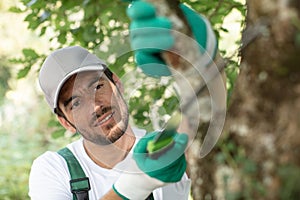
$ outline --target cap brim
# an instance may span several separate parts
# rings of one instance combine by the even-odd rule
[[[53,108],[55,113],[55,109],[57,108],[57,103],[59,94],[62,87],[67,80],[73,75],[81,72],[94,71],[104,71],[107,67],[103,64],[96,64],[98,65],[93,65],[85,66],[78,68],[69,73],[63,78],[59,84],[55,93],[54,103],[54,107]]]

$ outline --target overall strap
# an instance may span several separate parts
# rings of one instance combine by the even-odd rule
[[[154,200],[154,197],[152,192],[146,199],[147,200]]]
[[[78,161],[71,151],[66,147],[58,151],[58,155],[59,154],[66,160],[69,171],[71,177],[70,184],[71,191],[73,194],[73,200],[87,200],[89,199],[88,194],[89,189],[90,191],[90,185],[89,180],[86,176]]]

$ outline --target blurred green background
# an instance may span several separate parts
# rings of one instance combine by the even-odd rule
[[[0,0],[0,6],[0,111],[0,187],[0,200],[9,200],[28,199],[28,177],[32,161],[39,155],[48,150],[57,150],[64,145],[74,139],[69,136],[58,124],[43,98],[37,80],[37,72],[44,57],[52,49],[75,44],[94,49],[103,43],[107,43],[107,51],[103,46],[102,58],[106,59],[114,71],[125,80],[133,80],[125,74],[135,69],[131,53],[118,55],[119,41],[109,39],[110,37],[122,39],[122,35],[117,35],[118,31],[127,31],[128,21],[125,14],[126,4],[119,1],[98,1],[100,11],[96,9],[97,2],[85,1],[54,1]],[[229,77],[228,83],[229,91],[234,82],[238,69],[239,57],[237,56],[245,12],[244,1],[236,1],[230,0],[216,8],[217,1],[188,1],[194,8],[210,17],[214,27],[218,32],[222,55],[229,58],[230,63],[226,70]],[[164,109],[158,114],[163,116],[176,107],[177,98],[170,95],[166,83],[153,83],[152,85],[140,86],[134,86],[134,90],[127,91],[128,99],[132,116],[132,121],[135,125],[145,127],[150,130],[159,127],[161,122],[148,120],[153,115],[150,110],[156,110],[152,107],[163,105]],[[159,91],[155,86],[163,90],[167,90],[163,102],[159,101],[159,95],[164,91]],[[132,88],[134,84],[140,84],[135,81],[126,81],[128,88]],[[142,96],[145,104],[137,104]],[[113,52],[118,52],[113,57]],[[94,28],[98,23],[98,29]],[[140,73],[136,75],[144,77]]]

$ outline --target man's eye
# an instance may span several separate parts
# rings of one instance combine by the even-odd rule
[[[80,101],[74,101],[74,103],[73,101],[70,109],[72,110],[76,108],[80,105]]]
[[[103,84],[98,84],[97,86],[96,84],[95,90],[97,90],[103,87]]]

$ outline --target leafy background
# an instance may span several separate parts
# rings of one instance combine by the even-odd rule
[[[37,73],[45,57],[51,50],[71,45],[78,45],[88,48],[108,63],[110,68],[121,78],[126,88],[125,95],[129,104],[133,124],[137,126],[152,130],[162,126],[169,113],[176,108],[178,98],[170,84],[171,80],[166,79],[159,81],[146,77],[136,69],[131,52],[129,51],[128,32],[128,26],[129,20],[126,15],[125,11],[128,4],[119,0],[85,0],[81,1],[53,0],[44,1],[40,0],[4,0],[0,2],[1,32],[2,39],[0,57],[0,138],[1,156],[0,199],[28,199],[28,177],[32,160],[46,150],[56,150],[71,141],[75,139],[59,125],[44,101],[37,82]],[[227,84],[230,93],[237,75],[239,62],[238,51],[240,42],[241,32],[244,26],[245,2],[236,0],[203,0],[199,1],[185,0],[188,4],[200,13],[209,18],[219,39],[221,54],[228,59],[229,64],[226,69],[228,80]]]

